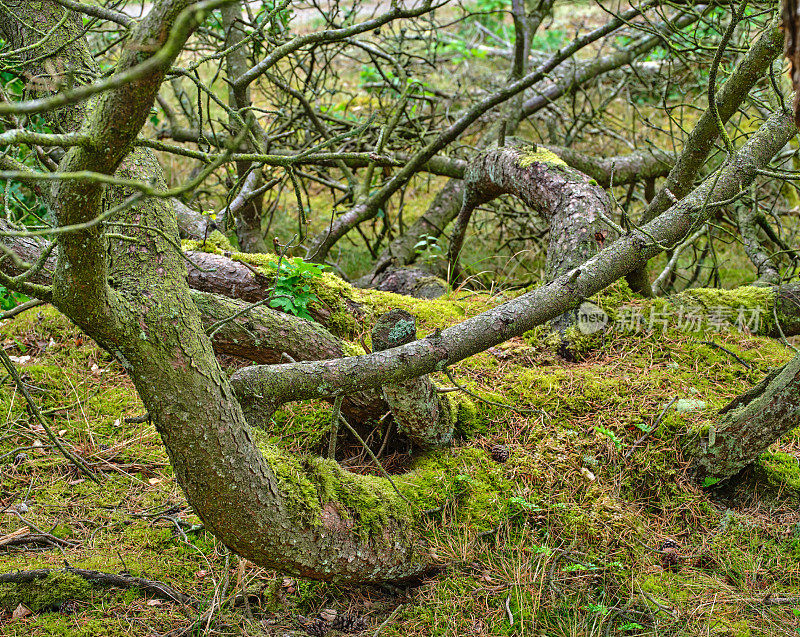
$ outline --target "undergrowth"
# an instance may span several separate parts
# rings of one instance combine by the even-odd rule
[[[454,376],[476,394],[507,407],[476,401],[476,415],[452,449],[412,461],[405,447],[392,448],[382,460],[403,490],[402,471],[417,469],[413,504],[430,512],[421,520],[437,570],[424,579],[399,587],[345,587],[288,577],[239,561],[199,526],[176,484],[156,431],[146,422],[126,422],[144,411],[123,370],[50,307],[30,310],[0,328],[4,349],[17,360],[34,399],[62,438],[92,466],[101,484],[86,481],[50,445],[7,378],[0,396],[4,419],[0,436],[1,538],[24,527],[58,536],[59,546],[44,541],[0,545],[0,572],[69,566],[148,577],[203,601],[198,610],[131,590],[102,589],[65,580],[29,589],[0,584],[1,635],[304,634],[300,623],[325,607],[362,616],[372,632],[396,610],[381,635],[796,635],[800,590],[800,518],[798,503],[800,436],[794,431],[772,449],[736,485],[724,491],[703,489],[686,479],[680,445],[714,419],[714,412],[793,354],[778,342],[738,332],[616,334],[601,337],[580,363],[565,363],[537,338],[514,339],[454,367]],[[316,454],[326,445],[330,406],[307,403],[284,407],[267,437],[293,452]],[[376,471],[358,446],[343,446],[337,458],[352,471]],[[494,301],[477,295],[459,302],[468,317]],[[511,452],[506,463],[494,462],[487,451],[499,443]],[[421,335],[436,326],[441,317],[420,317]],[[660,550],[669,539],[677,545],[674,563]],[[25,618],[10,619],[21,602],[34,612]],[[685,401],[686,409],[662,411],[673,399]],[[379,447],[382,432],[377,428],[369,443]]]

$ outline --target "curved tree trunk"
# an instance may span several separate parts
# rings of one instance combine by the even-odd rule
[[[504,194],[512,194],[549,221],[550,231],[545,270],[545,281],[550,281],[576,268],[596,254],[607,239],[613,241],[617,235],[605,220],[610,212],[610,203],[606,194],[593,179],[567,166],[554,153],[534,147],[492,149],[481,155],[466,170],[464,196],[461,209],[453,230],[449,253],[450,274],[453,278],[459,274],[459,254],[472,212],[478,206]],[[577,320],[576,312],[568,312],[552,322],[553,330],[560,334],[559,354],[571,361],[577,356],[566,332]]]
[[[468,223],[475,208],[503,194],[513,194],[550,222],[550,236],[544,278],[549,281],[573,269],[597,253],[606,239],[613,241],[612,231],[603,220],[609,213],[610,203],[608,197],[595,181],[583,174],[570,168],[555,154],[532,147],[496,148],[482,154],[471,163],[465,175],[465,190],[461,210],[456,222],[448,255],[452,274],[457,274],[459,255]]]
[[[384,287],[384,273],[390,270],[403,268],[416,262],[418,258],[418,246],[420,242],[436,240],[444,234],[445,229],[456,217],[461,207],[464,191],[463,173],[459,178],[454,178],[447,181],[423,215],[413,223],[381,253],[369,273],[356,282],[360,287],[382,289],[407,293],[402,291]],[[569,148],[546,145],[542,147],[552,152],[565,162],[568,166],[581,172],[598,182],[599,187],[608,188],[613,175],[614,185],[624,185],[647,179],[652,180],[666,175],[675,163],[675,153],[654,150],[648,151],[636,151],[629,154],[598,159]]]
[[[184,261],[172,246],[178,235],[173,208],[163,199],[151,198],[112,219],[136,242],[106,238],[102,226],[61,235],[53,287],[53,303],[126,367],[163,440],[178,480],[193,508],[209,530],[240,555],[262,565],[310,577],[348,581],[377,581],[412,576],[425,566],[411,509],[383,479],[348,474],[334,463],[323,461],[303,463],[271,446],[257,447],[228,381],[218,365],[186,283]],[[165,186],[158,163],[149,151],[141,149],[129,153],[129,145],[142,127],[172,57],[153,71],[99,97],[83,125],[96,144],[90,149],[72,149],[63,160],[61,170],[95,170]],[[196,13],[179,15],[189,1],[156,4],[129,37],[117,72],[133,67],[166,43],[190,35]],[[55,188],[51,199],[61,225],[85,223],[99,214],[104,197],[113,206],[128,195],[120,188],[106,188],[94,181],[64,181]],[[17,49],[26,41],[23,24],[29,21],[46,30],[56,26],[65,9],[46,1],[48,23],[42,24],[36,7],[27,2],[6,2],[11,12],[2,16]],[[86,46],[81,37],[70,40],[64,29],[55,28],[53,39],[67,51]],[[172,48],[175,56],[182,46]]]
[[[689,196],[649,224],[618,239],[579,267],[549,283],[474,317],[422,339],[388,351],[331,361],[275,366],[257,366],[239,370],[232,380],[245,393],[253,395],[269,395],[276,405],[289,401],[340,395],[374,388],[431,372],[464,359],[569,311],[660,252],[663,248],[677,243],[710,217],[717,202],[723,202],[751,183],[758,172],[797,132],[789,114],[781,112],[768,119],[714,179],[708,179]]]

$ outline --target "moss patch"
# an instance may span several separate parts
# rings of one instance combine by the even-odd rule
[[[524,168],[529,167],[535,163],[541,163],[558,166],[567,166],[567,164],[557,155],[551,151],[541,146],[528,146],[520,149],[519,165]]]
[[[92,586],[84,579],[72,574],[63,572],[52,572],[47,577],[38,579],[22,584],[0,584],[0,607],[8,611],[13,611],[20,603],[35,612],[59,607],[62,603],[68,600],[81,600],[87,598]]]

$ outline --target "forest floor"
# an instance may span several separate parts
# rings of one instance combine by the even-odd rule
[[[196,606],[179,603],[136,588],[100,588],[62,574],[29,586],[0,584],[0,635],[303,635],[322,611],[358,618],[364,636],[457,635],[706,635],[755,636],[797,635],[800,630],[800,434],[790,433],[735,483],[725,489],[701,488],[686,477],[680,446],[706,430],[720,407],[794,354],[790,347],[731,328],[688,333],[675,326],[631,333],[608,332],[576,364],[559,359],[535,331],[455,366],[455,377],[480,396],[506,407],[475,400],[476,414],[451,449],[438,455],[443,471],[425,495],[440,513],[422,522],[437,568],[424,578],[399,586],[343,586],[294,578],[241,561],[198,525],[179,488],[155,429],[148,422],[127,422],[143,409],[124,371],[52,308],[36,308],[0,326],[3,347],[17,362],[33,399],[57,434],[90,465],[99,484],[82,477],[54,448],[7,377],[0,391],[0,572],[69,566],[154,579],[198,600]],[[279,412],[270,441],[301,453],[319,453],[326,445],[330,406],[308,403]],[[497,303],[501,299],[461,292],[426,307],[415,301],[422,334]],[[354,471],[375,472],[358,447],[342,440],[337,458]],[[411,461],[406,447],[397,447],[381,458],[389,471],[398,472]],[[508,449],[508,461],[494,461],[489,450],[496,444]],[[383,294],[381,302],[405,303],[403,298]]]
[[[144,410],[124,370],[52,308],[36,308],[0,326],[1,345],[19,366],[30,395],[56,433],[91,466],[99,484],[86,479],[58,453],[8,377],[0,387],[0,573],[68,566],[153,579],[195,599],[197,605],[175,602],[143,589],[90,586],[66,574],[27,587],[0,584],[0,635],[128,636],[135,635],[305,635],[323,610],[358,618],[364,636],[526,635],[531,636],[678,635],[756,637],[800,635],[800,432],[788,434],[731,486],[702,488],[687,478],[681,448],[695,435],[706,435],[717,410],[795,354],[789,346],[727,327],[691,333],[673,325],[630,333],[613,331],[597,341],[578,363],[555,356],[537,330],[454,366],[454,375],[473,392],[503,406],[475,400],[476,417],[459,435],[452,449],[439,454],[444,473],[426,495],[439,515],[421,520],[437,569],[423,578],[398,586],[342,586],[299,579],[243,562],[202,529],[179,488],[156,430],[140,417]],[[299,453],[319,453],[327,446],[330,406],[307,403],[279,411],[269,440]],[[497,304],[504,296],[458,291],[428,306],[414,303],[421,335]],[[359,447],[343,439],[337,458],[353,471],[376,472]],[[410,217],[419,214],[443,180],[437,178],[408,193]],[[400,479],[413,457],[401,445],[382,456],[383,465]],[[367,262],[367,249],[342,242],[342,266],[352,275]],[[573,33],[564,15],[543,36],[542,46],[556,47]],[[740,257],[722,273],[728,285],[740,283]],[[165,163],[177,184],[191,167]],[[495,444],[507,448],[509,460],[499,463],[490,456]],[[409,307],[410,300],[384,294],[380,302]],[[674,116],[684,128],[694,115],[681,108]],[[329,197],[321,191],[318,210],[329,211]],[[356,68],[349,79],[354,92],[361,90]],[[650,109],[652,97],[643,95],[636,108]],[[490,257],[481,252],[473,258],[481,269]],[[288,214],[280,236],[292,237]],[[384,432],[378,428],[367,442],[377,444]],[[603,154],[621,152],[619,148],[602,146]],[[573,2],[562,9],[575,17]]]

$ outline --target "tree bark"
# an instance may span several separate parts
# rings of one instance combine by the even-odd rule
[[[421,376],[396,384],[387,384],[383,389],[383,393],[389,405],[399,431],[407,435],[416,444],[424,450],[448,445],[452,440],[455,417],[449,402],[444,396],[437,393],[437,388],[427,376]],[[372,331],[373,351],[381,351],[409,343],[417,339],[415,318],[406,311],[396,309],[380,317]]]
[[[257,446],[225,374],[219,368],[186,283],[183,258],[173,248],[178,232],[173,209],[163,199],[151,198],[111,220],[122,225],[135,242],[106,238],[103,225],[61,236],[52,293],[55,305],[126,367],[165,445],[179,484],[206,527],[236,552],[255,563],[306,576],[347,581],[377,581],[407,577],[425,567],[410,506],[396,495],[386,480],[349,474],[332,462],[302,462],[270,446]],[[89,149],[70,149],[62,163],[62,170],[94,170],[155,183],[156,188],[165,188],[159,166],[148,150],[128,151],[148,114],[171,58],[157,71],[100,95],[83,124],[95,144]],[[189,2],[163,2],[155,6],[130,35],[116,72],[124,71],[152,55],[169,39],[172,43],[191,34],[193,14],[180,14]],[[93,181],[59,182],[52,198],[61,225],[87,222],[99,214],[103,197],[112,205],[127,198],[123,188],[104,188]],[[48,5],[51,22],[43,30],[56,26],[64,10],[50,2],[17,4],[3,19],[13,24],[33,19],[41,5]],[[62,44],[60,51],[86,47],[83,38],[65,39],[63,31],[53,31]],[[176,56],[181,46],[170,48]]]
[[[357,281],[359,286],[381,289],[381,274],[388,269],[399,268],[415,263],[418,258],[417,245],[422,241],[437,239],[443,235],[446,228],[458,214],[463,199],[464,185],[462,172],[458,177],[447,181],[423,215],[418,219],[401,235],[392,241],[376,261],[369,273]],[[545,145],[544,148],[554,153],[570,167],[582,172],[598,182],[599,187],[608,188],[613,175],[614,185],[625,185],[644,179],[653,179],[667,175],[675,160],[675,153],[657,150],[639,151],[624,155],[602,158],[596,158],[569,148]]]
[[[760,239],[761,228],[759,226],[759,217],[761,213],[756,209],[757,203],[753,203],[753,207],[743,205],[737,208],[737,223],[742,239],[743,246],[748,257],[756,268],[759,282],[767,284],[779,284],[782,278],[775,263]]]
[[[562,63],[583,47],[611,33],[641,12],[641,8],[634,8],[613,18],[602,26],[576,39],[556,52],[535,70],[516,80],[510,81],[502,88],[464,111],[457,120],[435,137],[365,202],[360,202],[332,222],[327,229],[313,238],[309,244],[306,256],[308,260],[319,263],[324,262],[332,246],[357,225],[376,216],[381,208],[395,192],[401,188],[437,153],[455,140],[484,114],[505,103],[540,82]]]
[[[720,419],[705,430],[687,446],[687,452],[692,458],[692,468],[696,478],[708,485],[720,480],[732,477],[766,450],[776,440],[796,427],[800,418],[800,354],[777,372],[769,375],[757,386],[725,407],[720,413]]]
[[[201,314],[201,320],[206,331],[223,321],[227,321],[212,333],[211,338],[215,353],[231,355],[260,364],[275,364],[284,361],[285,355],[297,361],[332,359],[364,352],[360,347],[346,343],[318,324],[262,306],[244,311],[250,304],[206,292],[191,290],[191,297]],[[387,413],[389,407],[378,392],[368,391],[351,394],[345,397],[341,406],[342,413],[356,429],[363,432],[366,424],[374,422]],[[236,319],[229,321],[235,314],[241,314]]]
[[[174,207],[178,226],[181,238],[200,240],[205,239],[214,230],[218,228],[211,218],[196,211],[177,199],[172,199],[171,202]]]

